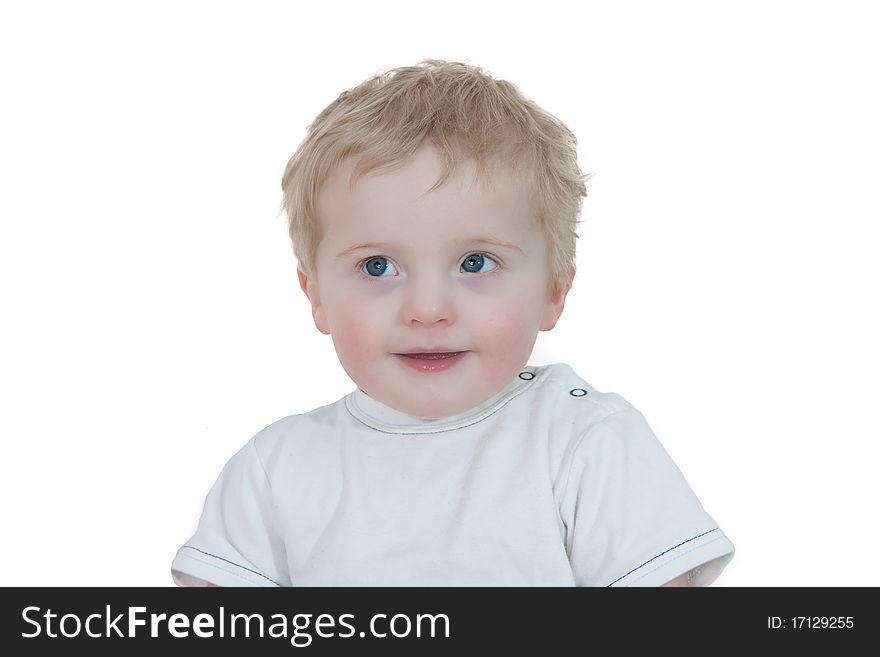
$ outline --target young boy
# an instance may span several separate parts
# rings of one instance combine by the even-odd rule
[[[709,585],[733,556],[734,547],[706,512],[637,409],[617,394],[596,391],[567,365],[526,366],[539,331],[550,331],[559,319],[575,273],[575,234],[587,177],[578,170],[575,138],[562,123],[522,96],[516,87],[466,64],[427,60],[374,77],[346,92],[318,115],[287,167],[282,184],[301,287],[309,299],[315,326],[331,337],[341,364],[357,388],[335,403],[277,421],[259,432],[228,462],[207,497],[197,531],[175,556],[171,572],[179,585],[260,586],[618,586]]]

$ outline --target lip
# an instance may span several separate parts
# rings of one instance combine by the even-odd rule
[[[468,352],[466,351],[457,352],[431,351],[414,352],[394,354],[403,364],[419,372],[427,373],[444,371],[453,367],[462,361]],[[413,354],[425,355],[430,354],[435,354],[434,357],[427,357],[419,358]],[[444,357],[440,354],[452,354]]]
[[[426,354],[438,354],[442,353],[451,354],[459,353],[462,351],[451,348],[440,346],[442,347],[418,348],[411,349],[406,352],[399,352],[397,355]]]

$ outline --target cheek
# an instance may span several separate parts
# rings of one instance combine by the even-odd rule
[[[528,357],[537,335],[534,318],[529,306],[523,303],[522,297],[518,297],[509,301],[486,305],[477,313],[471,325],[475,327],[474,333],[478,335],[479,344],[474,346],[486,354],[490,354],[503,361],[519,361]]]
[[[376,312],[375,308],[361,299],[353,298],[347,298],[335,303],[330,320],[331,333],[336,350],[341,360],[352,363],[356,363],[370,355],[376,349],[377,342],[387,329],[383,329],[382,314]]]

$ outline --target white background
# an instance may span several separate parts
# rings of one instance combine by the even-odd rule
[[[378,72],[429,58],[466,61],[512,83],[568,125],[579,138],[581,168],[593,172],[581,228],[578,275],[558,329],[541,334],[530,364],[566,361],[596,389],[621,393],[643,413],[704,504],[737,547],[737,555],[715,585],[880,585],[877,568],[878,439],[880,167],[879,24],[868,2],[446,2],[148,2],[4,3],[0,12],[0,293],[1,583],[7,585],[171,585],[170,560],[194,530],[205,495],[228,458],[257,431],[281,417],[331,403],[354,389],[335,357],[331,340],[314,329],[279,208],[281,174],[313,117],[340,93]]]

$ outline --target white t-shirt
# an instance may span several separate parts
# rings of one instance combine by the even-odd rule
[[[228,462],[208,495],[196,534],[178,551],[172,565],[174,580],[181,585],[212,583],[223,586],[659,586],[709,561],[715,561],[698,573],[693,585],[709,585],[733,556],[734,547],[701,504],[640,413],[620,395],[596,391],[564,363],[525,368],[505,389],[479,406],[453,417],[431,420],[400,413],[356,390],[333,404],[279,420],[259,432]]]

